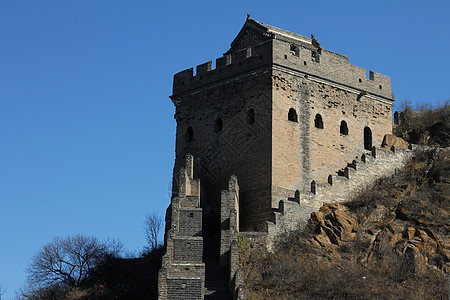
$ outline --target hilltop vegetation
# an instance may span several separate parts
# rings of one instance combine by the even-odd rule
[[[448,101],[441,106],[433,108],[431,105],[427,104],[420,105],[413,109],[412,105],[408,101],[404,101],[401,105],[401,109],[402,111],[399,117],[400,124],[394,128],[394,134],[402,138],[410,143],[428,146],[449,147],[450,145],[450,105]]]

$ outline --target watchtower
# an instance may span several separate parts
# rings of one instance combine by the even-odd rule
[[[240,225],[241,229],[257,227],[271,218],[272,208],[277,207],[280,200],[295,196],[310,189],[312,180],[326,181],[329,174],[334,172],[346,162],[381,144],[384,134],[392,132],[391,112],[393,101],[389,77],[372,71],[367,74],[366,69],[350,64],[347,57],[322,48],[313,35],[309,38],[261,23],[249,17],[226,53],[216,60],[214,69],[211,61],[197,66],[195,74],[193,68],[179,72],[174,76],[172,100],[176,108],[175,118],[177,123],[176,142],[176,156],[174,170],[174,193],[178,190],[176,178],[184,164],[188,152],[194,156],[194,177],[199,178],[202,184],[201,208],[220,209],[220,190],[226,187],[232,173],[238,177],[240,190],[239,205]]]

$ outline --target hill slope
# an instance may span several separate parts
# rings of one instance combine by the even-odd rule
[[[448,299],[448,274],[450,270],[450,238],[449,234],[450,180],[450,150],[436,148],[420,152],[416,156],[401,173],[393,177],[380,180],[374,188],[370,189],[351,202],[325,205],[319,211],[312,214],[307,226],[303,232],[295,232],[280,237],[273,254],[260,250],[243,247],[241,256],[245,271],[249,299]]]

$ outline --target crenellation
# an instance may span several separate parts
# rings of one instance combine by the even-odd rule
[[[216,59],[216,67],[219,71],[220,70],[231,64],[232,60],[232,56],[229,54],[227,55],[223,55],[225,56]]]
[[[374,79],[370,80],[366,79],[367,70],[361,67],[350,64],[348,57],[326,50],[321,51],[320,58],[320,62],[316,62],[316,60],[311,58],[312,49],[304,48],[300,48],[300,54],[298,57],[290,54],[290,44],[274,43],[274,64],[286,67],[293,71],[299,72],[305,76],[316,76],[321,79],[329,81],[334,84],[338,83],[344,86],[369,93],[383,98],[392,99],[392,95],[390,83],[390,78],[384,75],[370,71],[375,74]],[[378,88],[381,84],[382,88]]]
[[[241,63],[245,61],[248,58],[252,56],[252,49],[253,48],[249,47],[233,53],[232,58],[232,62],[237,63]]]
[[[208,72],[212,70],[212,61],[208,61],[208,62],[201,64],[196,67],[196,77],[199,76],[205,75]]]
[[[245,48],[230,54],[225,54],[221,57],[216,59],[216,68],[212,69],[212,62],[210,61],[197,66],[196,68],[197,72],[194,77],[193,67],[174,75],[173,90],[174,97],[178,94],[197,89],[209,84],[226,79],[237,74],[259,68],[268,64],[271,60],[271,48],[272,44],[270,42],[264,42],[254,47]]]

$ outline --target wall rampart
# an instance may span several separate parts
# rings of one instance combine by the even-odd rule
[[[272,39],[257,45],[224,55],[216,60],[215,70],[211,61],[196,66],[196,72],[194,76],[194,67],[184,70],[174,75],[173,96],[189,91],[194,90],[221,80],[267,65],[277,65],[347,86],[388,99],[392,100],[391,80],[388,76],[354,65],[350,64],[348,57],[322,48],[317,48],[303,43],[295,44],[280,40]],[[292,46],[298,47],[298,52],[292,50]]]
[[[224,55],[223,57],[216,59],[216,67],[214,68],[211,60],[196,67],[196,73],[194,76],[194,68],[189,68],[174,75],[173,90],[173,96],[189,91],[238,75],[270,64],[272,60],[272,41],[268,41],[258,45],[241,50],[234,53]]]
[[[382,97],[387,99],[392,100],[391,82],[389,77],[373,71],[368,71],[364,68],[350,64],[348,57],[336,53],[322,48],[302,47],[300,44],[298,56],[290,50],[292,44],[281,41],[276,41],[273,45],[273,63],[280,66],[309,75],[316,76],[323,79]]]
[[[413,155],[413,151],[407,149],[394,147],[390,150],[382,148],[374,147],[371,152],[363,154],[359,160],[354,160],[335,174],[330,174],[327,182],[316,181],[312,180],[310,191],[300,193],[300,200],[297,202],[295,198],[291,198],[279,201],[278,207],[274,209],[274,216],[272,222],[267,222],[268,230],[268,235],[272,238],[284,232],[304,228],[312,212],[316,211],[325,203],[332,203],[349,201],[367,188],[373,186],[378,179],[391,176],[397,173]]]

